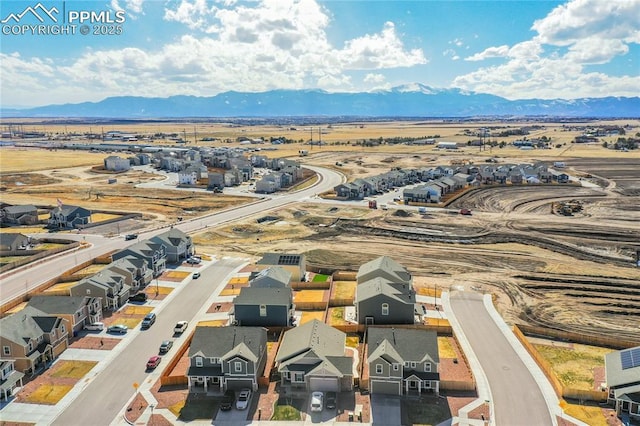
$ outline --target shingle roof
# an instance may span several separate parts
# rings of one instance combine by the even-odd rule
[[[289,285],[291,278],[291,273],[283,268],[278,266],[270,267],[259,272],[248,284],[252,287],[284,287]]]
[[[401,265],[388,256],[382,256],[362,265],[361,266],[358,271],[357,278],[364,276],[365,274],[369,274],[373,272],[380,271],[386,275],[389,274],[394,278],[393,281],[404,282],[411,282],[411,276],[407,270]]]
[[[247,359],[251,359],[259,357],[260,353],[260,346],[266,345],[267,337],[267,329],[260,327],[206,327],[201,326],[196,327],[188,353],[190,357],[200,353],[205,357],[225,358],[229,354],[237,353]]]
[[[402,362],[407,361],[412,361],[421,362],[430,361],[435,363],[439,362],[438,346],[437,335],[435,331],[398,328],[375,327],[370,326],[367,331],[368,336],[369,360],[373,354],[375,354],[379,346],[384,345],[380,352],[392,354],[387,346],[391,345],[401,358]]]
[[[239,295],[235,297],[233,301],[234,305],[257,305],[261,304],[270,305],[282,305],[286,306],[290,304],[292,300],[292,292],[291,288],[267,288],[247,287],[243,287],[240,291]]]
[[[50,331],[50,324],[40,321],[36,321],[35,317],[40,317],[43,315],[41,311],[28,306],[20,311],[0,319],[0,335],[4,338],[21,345],[25,345],[30,339],[36,339],[41,336],[46,332]]]
[[[287,331],[277,354],[277,361],[281,362],[300,354],[311,350],[320,357],[333,356],[343,356],[346,338],[346,334],[315,319],[302,325]]]
[[[297,254],[268,253],[265,253],[261,259],[256,264],[279,265],[300,265],[301,259],[303,255]]]
[[[37,213],[37,208],[33,205],[16,205],[14,206],[8,206],[4,208],[5,211],[10,214],[19,214],[30,213],[36,211]]]
[[[42,312],[49,314],[74,314],[78,311],[86,304],[86,296],[33,296],[29,301],[27,306],[35,308]]]
[[[392,283],[383,278],[379,277],[364,282],[358,285],[356,291],[356,303],[366,300],[379,295],[384,295],[399,302],[406,304],[416,304],[415,293],[410,284],[396,283]]]
[[[616,387],[628,384],[640,384],[640,365],[632,368],[623,369],[622,366],[621,354],[622,350],[620,351],[616,351],[605,354],[605,362],[606,382],[609,387]]]

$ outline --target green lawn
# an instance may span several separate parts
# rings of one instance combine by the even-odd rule
[[[401,407],[402,411],[402,425],[436,425],[445,421],[452,417],[449,407],[445,399],[441,401],[437,398],[423,398],[419,399],[403,399]]]
[[[301,420],[301,415],[299,409],[296,407],[300,407],[304,404],[304,400],[295,400],[279,399],[276,403],[274,407],[274,412],[270,420],[275,421],[296,421]]]
[[[329,277],[328,275],[320,274],[316,274],[313,279],[312,281],[315,282],[325,282],[327,281]]]
[[[178,418],[180,420],[186,422],[202,419],[206,419],[211,420],[218,409],[219,402],[210,397],[202,397],[193,395],[195,396],[189,396],[185,404],[180,410]]]

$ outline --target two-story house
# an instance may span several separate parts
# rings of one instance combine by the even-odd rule
[[[294,282],[304,281],[306,273],[306,259],[305,255],[301,254],[271,253],[265,253],[261,259],[256,264],[256,268],[260,270],[269,268],[273,266],[278,266],[290,272],[291,276],[290,280]]]
[[[293,295],[291,287],[274,288],[270,287],[242,287],[239,294],[233,299],[233,317],[236,324],[242,326],[288,326],[294,313]]]
[[[23,386],[23,381],[24,373],[16,370],[14,365],[15,361],[12,359],[5,359],[0,356],[0,400],[8,400],[13,394],[14,388]]]
[[[376,393],[398,395],[405,395],[413,393],[420,395],[425,392],[439,393],[439,357],[437,336],[436,332],[428,330],[393,328],[369,327],[367,331],[367,361],[369,368],[369,393]]]
[[[238,389],[247,388],[256,391],[258,386],[257,381],[264,371],[267,355],[267,329],[259,327],[214,327],[200,326],[195,329],[188,353],[190,363],[187,373],[190,392],[197,392],[201,386],[205,392],[210,389],[223,392],[229,389]]]
[[[80,296],[33,296],[29,301],[27,306],[34,308],[46,315],[52,315],[58,317],[64,318],[69,322],[68,333],[68,337],[72,338],[76,332],[80,331],[85,324],[101,321],[102,317],[102,307],[100,297]]]
[[[77,206],[59,204],[59,206],[51,210],[49,219],[48,220],[48,226],[51,228],[78,228],[91,222],[91,214],[90,210]]]
[[[131,256],[144,260],[147,264],[147,268],[151,271],[153,276],[159,276],[166,268],[166,247],[164,244],[148,240],[144,240],[130,246],[113,254],[111,259],[115,261],[122,258]]]
[[[391,282],[384,278],[379,277],[367,281],[357,285],[354,302],[356,306],[356,317],[359,324],[414,324],[415,320],[415,306],[416,302],[415,291],[411,284],[399,282]]]
[[[131,287],[126,284],[123,276],[115,272],[105,269],[102,271],[81,280],[70,288],[70,296],[87,296],[100,298],[103,309],[116,310],[126,303],[131,293]]]
[[[363,264],[359,269],[356,278],[358,284],[360,284],[371,279],[380,277],[392,282],[411,284],[412,282],[412,277],[408,270],[391,258],[387,256],[382,256]]]
[[[26,307],[20,311],[0,319],[0,336],[1,358],[14,360],[15,367],[18,371],[31,375],[35,374],[38,370],[46,368],[47,364],[60,355],[68,346],[68,337],[69,324],[66,319],[50,315],[46,315],[34,308]]]
[[[259,288],[284,288],[290,286],[291,276],[292,276],[291,272],[279,266],[272,266],[258,272],[250,278],[249,285],[250,287]]]
[[[0,251],[9,252],[15,252],[19,250],[23,250],[27,248],[30,242],[30,238],[24,234],[18,233],[0,233]]]
[[[15,206],[6,206],[0,210],[0,216],[3,223],[22,225],[32,225],[38,223],[38,211],[36,206],[32,205],[17,205]]]
[[[608,392],[608,403],[613,405],[619,417],[626,414],[633,420],[640,421],[640,346],[612,352],[605,355],[605,364],[606,384]]]
[[[287,331],[284,336],[276,356],[277,368],[281,378],[281,385],[287,392],[296,393],[305,393],[311,391],[334,391],[338,392],[351,390],[353,386],[354,359],[350,356],[345,355],[346,334],[324,323],[315,319],[302,325]]]
[[[186,259],[192,255],[194,251],[194,248],[191,237],[182,231],[176,228],[171,228],[171,229],[150,239],[150,241],[163,245],[166,250],[166,258],[169,263],[179,263],[184,259]]]

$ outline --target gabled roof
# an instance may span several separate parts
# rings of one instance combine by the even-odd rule
[[[288,306],[292,300],[292,291],[290,287],[282,288],[270,288],[248,287],[243,287],[233,301],[234,305],[258,305],[262,304],[269,305],[277,305]]]
[[[86,304],[87,296],[33,296],[29,301],[27,305],[47,314],[74,314],[83,308]]]
[[[31,213],[38,210],[37,209],[34,205],[16,205],[14,206],[8,206],[4,208],[5,211],[10,214],[20,214]]]
[[[404,282],[411,282],[411,274],[401,265],[388,256],[382,256],[362,265],[361,266],[358,271],[357,278],[375,271],[382,271],[385,275],[389,274],[394,278],[393,281]]]
[[[256,264],[277,265],[283,266],[290,265],[301,265],[301,262],[304,255],[298,254],[271,253],[270,253],[265,253],[263,256]]]
[[[310,351],[313,351],[318,357],[337,356],[344,356],[346,334],[326,324],[315,319],[297,327],[289,330],[285,334],[277,354],[276,360],[279,362],[287,361],[292,358]]]
[[[50,321],[45,322],[41,320],[37,322],[36,317],[43,318],[43,313],[35,308],[27,306],[20,311],[0,319],[0,336],[20,345],[26,345],[32,339],[36,339],[45,333],[50,331]],[[57,317],[51,317],[56,321]]]
[[[78,206],[68,205],[61,205],[56,208],[56,212],[63,214],[64,216],[68,216],[74,213],[77,213],[81,215],[81,217],[90,215],[91,213],[89,210]]]
[[[356,292],[356,303],[366,300],[379,295],[384,295],[401,303],[408,304],[416,304],[415,293],[411,284],[397,283],[392,283],[382,277],[378,277],[358,284]]]
[[[435,331],[411,329],[378,327],[370,326],[367,331],[368,337],[368,361],[370,361],[376,356],[382,356],[386,355],[395,359],[396,354],[399,358],[399,362],[413,361],[418,362],[427,362],[438,363],[439,359],[437,335]]]
[[[252,287],[285,287],[289,285],[292,273],[279,266],[273,266],[265,269],[259,272],[248,284]]]
[[[0,233],[0,244],[4,246],[4,245],[9,246],[13,245],[16,241],[28,239],[28,237],[20,233]]]
[[[634,384],[640,384],[640,363],[625,369],[623,365],[623,352],[635,352],[635,350],[640,350],[640,345],[638,347],[612,352],[605,354],[605,364],[606,380],[608,388]]]
[[[398,363],[403,363],[404,361],[402,357],[398,353],[394,347],[389,341],[385,339],[376,346],[369,345],[369,353],[367,359],[369,363],[378,358],[382,358],[386,360],[389,364]]]
[[[225,359],[230,356],[238,355],[248,360],[252,360],[259,359],[261,353],[260,349],[263,345],[266,351],[267,329],[260,327],[239,327],[235,326],[225,327],[214,327],[198,326],[195,330],[189,350],[188,355],[190,357],[200,354],[204,357]]]
[[[183,243],[188,243],[191,239],[187,234],[180,230],[174,227],[167,231],[152,238],[152,241],[160,240],[161,243],[167,246],[171,246],[176,247]]]

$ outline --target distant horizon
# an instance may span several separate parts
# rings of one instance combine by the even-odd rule
[[[637,36],[640,26],[634,16],[640,16],[640,0],[614,1],[597,0],[477,1],[447,0],[372,1],[350,0],[162,0],[3,0],[0,4],[1,45],[0,49],[1,105],[6,108],[25,108],[99,101],[116,96],[163,98],[177,95],[211,97],[225,92],[258,93],[274,90],[323,90],[330,93],[367,93],[419,82],[425,86],[487,94],[509,99],[572,99],[638,96],[640,92],[640,40]]]

